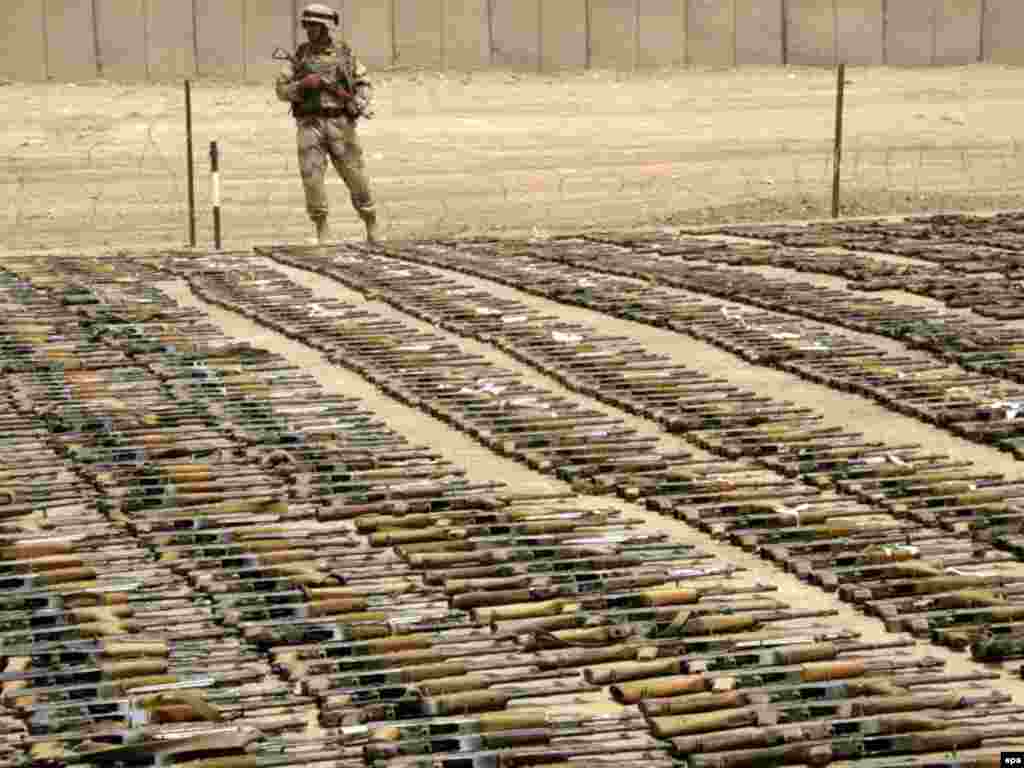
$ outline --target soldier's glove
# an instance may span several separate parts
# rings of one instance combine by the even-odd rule
[[[323,86],[323,81],[320,75],[313,73],[305,76],[299,82],[300,86],[304,89],[310,90],[319,89]]]

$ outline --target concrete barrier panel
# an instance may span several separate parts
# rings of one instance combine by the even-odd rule
[[[540,20],[538,0],[491,0],[493,12],[491,24],[491,33],[493,37],[492,64],[497,67],[504,68],[537,70],[540,59]]]
[[[92,3],[78,0],[47,0],[45,5],[47,16],[47,59],[50,78],[60,81],[69,81],[91,79],[97,76],[95,45],[93,33]]]
[[[690,65],[731,66],[736,63],[735,50],[736,12],[734,0],[689,0],[688,5],[687,34],[687,55]]]
[[[783,19],[782,0],[736,0],[736,65],[780,66],[783,62]]]
[[[272,59],[272,53],[275,47],[289,47],[294,37],[293,29],[296,23],[295,10],[292,0],[245,0],[244,17],[245,80],[250,81],[271,81],[276,77],[281,65]],[[336,9],[338,4],[332,4]]]
[[[146,28],[144,0],[97,0],[97,19],[102,77],[114,80],[144,80],[147,76],[147,54],[145,38]]]
[[[883,0],[836,0],[837,24],[838,33],[836,42],[838,61],[844,61],[850,65],[866,65],[879,66],[883,64],[884,38]]]
[[[345,0],[343,18],[344,37],[349,42],[359,59],[369,68],[375,68],[389,66],[393,63],[393,48],[390,3],[373,0]]]
[[[197,71],[200,76],[240,79],[244,76],[244,0],[196,0],[197,60]],[[281,41],[280,46],[291,49],[291,39]]]
[[[888,2],[887,10],[885,41],[886,63],[892,66],[929,66],[933,59],[933,34],[936,9],[933,0],[925,0],[914,4]]]
[[[434,69],[441,68],[442,0],[395,0],[395,32],[399,66],[419,66]]]
[[[444,44],[443,59],[446,67],[458,70],[481,69],[489,64],[488,38],[488,20],[486,0],[444,0]]]
[[[833,65],[835,60],[834,19],[832,2],[822,2],[822,0],[787,0],[787,60],[790,65]]]
[[[5,31],[0,52],[0,76],[14,80],[40,81],[46,79],[46,53],[43,8],[43,0],[27,0],[23,2],[8,3],[11,7],[5,9]]]
[[[149,78],[153,80],[172,80],[194,76],[195,72],[192,3],[179,0],[146,0],[145,5],[147,9],[148,70]]]
[[[644,68],[683,67],[686,62],[686,10],[687,0],[636,0],[638,12],[637,49],[637,67]]]
[[[560,69],[581,69],[587,66],[587,0],[543,0],[541,7],[541,44],[542,68],[546,71],[556,71]]]
[[[960,65],[978,62],[980,41],[980,0],[939,0],[939,10],[936,14],[937,24],[935,32],[936,46],[934,63],[938,65]]]
[[[995,63],[1015,65],[1024,64],[1024,45],[1021,34],[1024,29],[1024,4],[1019,0],[987,0],[985,24],[985,33],[984,52],[987,60]]]
[[[634,60],[634,0],[590,0],[590,31],[591,67],[630,71]]]

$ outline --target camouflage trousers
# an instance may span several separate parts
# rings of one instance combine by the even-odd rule
[[[325,175],[328,157],[348,188],[353,206],[363,220],[374,215],[374,203],[370,186],[364,171],[363,152],[358,140],[354,123],[345,117],[334,118],[306,117],[297,121],[298,161],[304,188],[307,212],[314,221],[328,216],[328,203],[325,186]]]

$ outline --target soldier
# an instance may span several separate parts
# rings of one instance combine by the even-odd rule
[[[298,161],[305,192],[307,211],[315,226],[317,241],[323,244],[329,237],[327,200],[324,181],[328,156],[348,188],[353,206],[366,226],[367,240],[371,245],[378,242],[376,214],[370,186],[364,171],[363,154],[356,132],[357,118],[369,114],[371,86],[365,69],[345,42],[334,39],[339,23],[339,14],[323,4],[310,4],[302,11],[301,22],[309,41],[301,44],[276,81],[278,99],[291,103],[297,126]]]

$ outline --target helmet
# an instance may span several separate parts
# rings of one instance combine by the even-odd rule
[[[305,6],[301,14],[301,24],[308,24],[312,23],[324,25],[327,29],[332,35],[336,33],[340,22],[340,18],[337,11],[323,4],[316,3]]]

